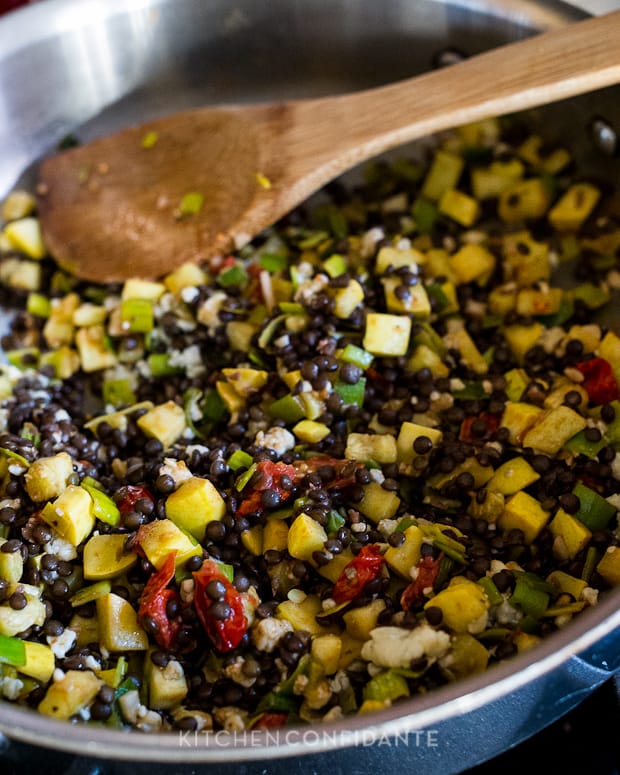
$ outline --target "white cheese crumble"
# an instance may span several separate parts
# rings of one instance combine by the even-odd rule
[[[312,298],[323,290],[328,286],[329,282],[328,276],[322,273],[318,273],[317,275],[310,279],[304,281],[300,284],[295,293],[294,298],[295,302],[303,302],[308,303]]]
[[[275,426],[265,432],[259,431],[255,438],[255,444],[258,446],[271,449],[279,455],[283,455],[286,452],[294,448],[296,442],[293,434],[286,429]]]
[[[77,557],[77,549],[72,543],[63,538],[56,532],[52,530],[52,538],[44,546],[44,548],[47,553],[56,555],[60,560],[67,561],[71,561]]]
[[[17,700],[24,686],[23,682],[19,679],[6,676],[6,677],[0,676],[0,689],[3,696],[8,700]]]
[[[182,351],[174,350],[171,353],[169,359],[169,365],[176,367],[183,368],[190,379],[200,376],[205,371],[205,367],[200,349],[198,345],[191,345]]]
[[[192,475],[183,460],[179,460],[172,458],[164,458],[164,463],[159,469],[159,475],[163,476],[166,475],[170,476],[174,482],[175,488],[177,488],[185,481],[192,478]]]
[[[252,641],[258,650],[270,653],[275,649],[279,641],[285,633],[293,631],[293,627],[288,621],[270,617],[258,621],[253,627],[251,633]]]
[[[46,641],[51,648],[55,656],[60,659],[64,658],[74,645],[77,639],[76,632],[71,629],[67,628],[58,636],[46,636]]]
[[[245,731],[245,724],[244,719],[247,714],[247,712],[233,706],[227,706],[216,709],[214,715],[217,722],[222,726],[224,730],[230,733],[241,732]]]
[[[388,668],[408,668],[413,660],[425,657],[433,661],[444,655],[450,647],[450,636],[442,631],[436,630],[426,623],[422,623],[414,629],[410,630],[390,626],[374,628],[370,633],[370,639],[363,644],[361,651],[362,658],[377,665]]]
[[[222,291],[217,291],[202,304],[197,313],[197,317],[198,321],[209,329],[209,333],[213,335],[216,328],[220,325],[219,312],[227,298],[226,294]]]

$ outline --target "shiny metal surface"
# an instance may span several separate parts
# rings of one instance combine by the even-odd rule
[[[583,17],[584,13],[559,2],[456,0],[384,0],[380,3],[357,0],[174,0],[49,0],[0,19],[0,197],[21,180],[32,183],[32,165],[70,131],[85,140],[132,122],[197,104],[319,95],[376,85],[429,69],[433,53],[450,46],[472,53]],[[284,741],[263,735],[241,740],[234,747],[180,744],[178,735],[141,735],[60,723],[8,704],[0,706],[0,730],[12,737],[52,748],[132,760],[217,763],[221,773],[233,762],[266,762],[277,757],[306,756],[359,744],[369,738],[435,728],[444,751],[407,750],[407,762],[425,765],[425,771],[455,772],[491,756],[535,732],[566,711],[620,667],[620,596],[613,595],[528,653],[483,674],[375,714],[350,718],[321,727],[321,734],[290,736]],[[573,145],[586,169],[607,169],[618,161],[602,158],[588,141],[587,124],[596,114],[620,125],[617,92],[608,90],[534,112],[530,119],[546,133]]]

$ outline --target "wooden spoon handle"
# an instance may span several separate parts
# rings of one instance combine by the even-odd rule
[[[473,121],[535,107],[620,82],[620,11],[615,11],[485,52],[455,65],[386,86],[345,95],[299,103],[298,125],[303,133],[304,153],[298,156],[314,162],[316,172],[322,161],[329,167],[328,178],[372,156],[427,135]]]

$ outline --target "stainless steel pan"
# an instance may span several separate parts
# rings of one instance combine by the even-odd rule
[[[382,0],[158,0],[48,0],[0,19],[0,198],[19,182],[32,185],[35,162],[70,131],[85,140],[135,121],[201,103],[311,96],[377,85],[429,69],[434,53],[449,46],[470,54],[576,20],[584,14],[562,3],[521,0]],[[400,741],[403,765],[424,767],[425,772],[456,773],[506,750],[560,717],[620,669],[620,590],[535,649],[480,675],[377,713],[279,736],[264,732],[209,746],[203,738],[131,734],[60,723],[8,704],[0,704],[0,731],[14,739],[71,752],[128,760],[210,764],[219,772],[240,771],[241,765],[261,769],[284,757],[308,757],[317,768],[361,761],[365,772],[385,765],[388,747],[369,746],[371,741]],[[614,88],[533,112],[531,118],[546,135],[572,145],[580,164],[591,170],[604,169],[607,175],[620,173],[620,163],[598,152],[587,133],[591,117],[602,116],[620,128],[619,91]]]

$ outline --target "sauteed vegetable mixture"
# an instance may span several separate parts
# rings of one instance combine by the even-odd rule
[[[42,243],[33,195],[16,190],[3,202],[0,275],[4,303],[21,306],[3,343],[6,360],[0,381],[0,692],[6,699],[62,720],[142,730],[241,730],[329,720],[373,710],[479,672],[538,644],[620,584],[620,336],[595,319],[619,287],[620,210],[612,188],[581,175],[567,149],[549,146],[514,120],[470,124],[440,138],[417,158],[375,162],[356,185],[335,184],[235,254],[177,268],[158,282],[136,278],[107,288],[80,282],[58,269]],[[191,218],[200,206],[200,192],[187,191],[194,208],[180,207],[178,218]]]

